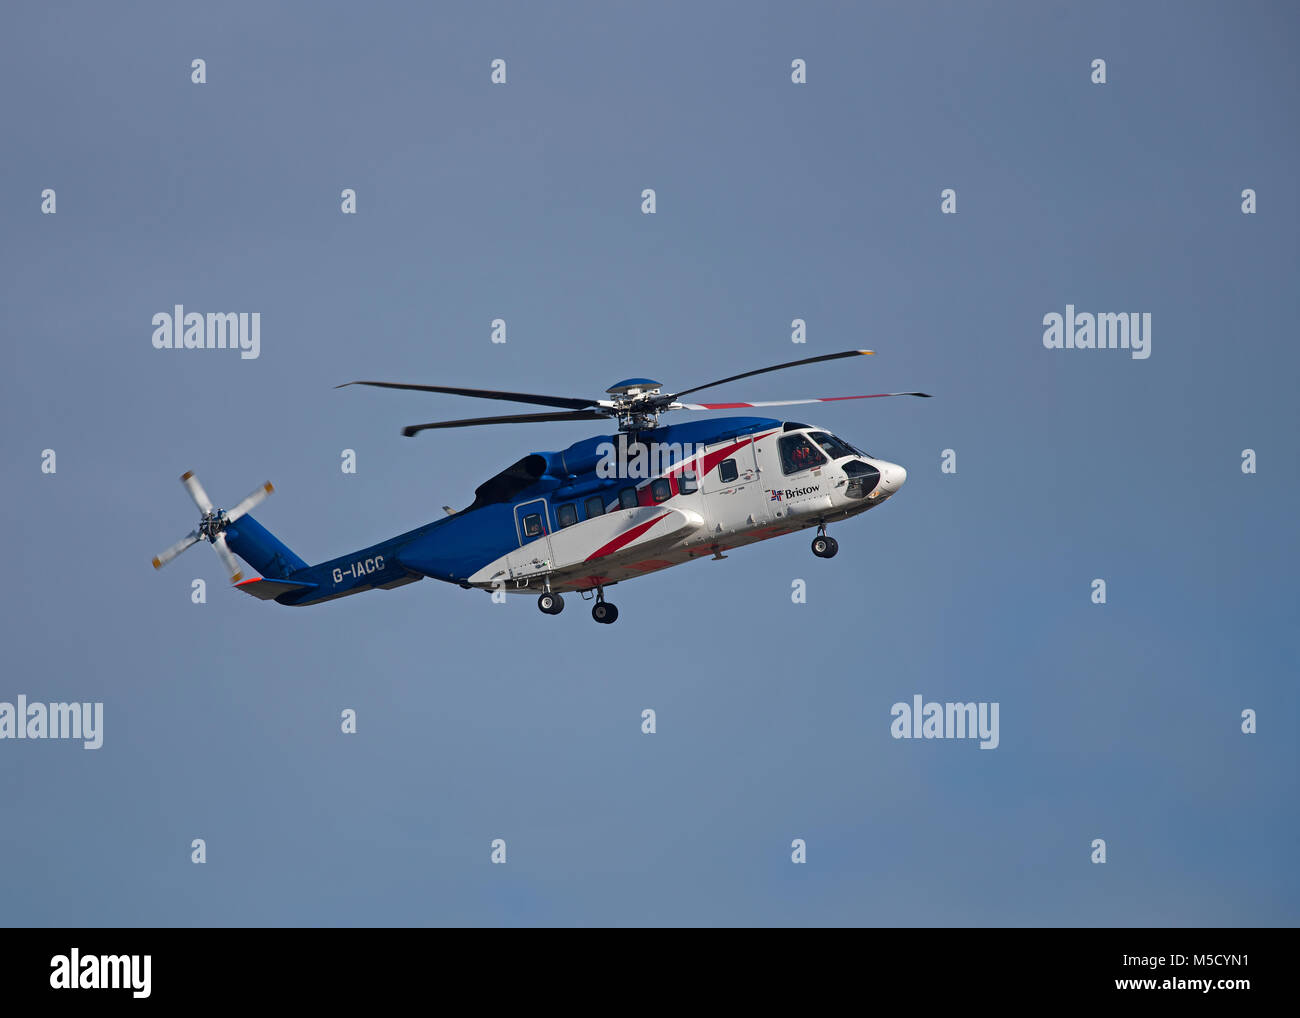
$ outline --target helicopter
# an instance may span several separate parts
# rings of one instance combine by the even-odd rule
[[[926,392],[906,392],[759,402],[682,403],[682,396],[744,378],[803,365],[874,354],[869,350],[848,350],[773,365],[670,393],[657,381],[637,377],[616,383],[598,400],[503,391],[394,382],[358,381],[343,384],[448,394],[556,408],[550,411],[434,422],[404,427],[407,438],[428,430],[510,423],[615,420],[618,434],[593,436],[558,452],[531,452],[477,486],[472,504],[414,530],[344,556],[309,566],[249,514],[275,490],[269,481],[226,511],[215,506],[192,471],[180,479],[202,515],[196,529],[153,559],[156,570],[201,540],[212,545],[239,591],[286,606],[314,605],[375,589],[390,590],[428,578],[495,593],[535,594],[542,613],[559,615],[567,592],[591,601],[594,621],[611,625],[619,611],[604,595],[615,584],[698,559],[725,559],[727,550],[816,527],[811,550],[818,558],[832,559],[839,549],[827,526],[871,510],[896,494],[908,476],[903,466],[872,456],[822,427],[761,417],[726,417],[661,426],[658,418],[666,412],[746,409],[901,396],[930,397]],[[260,574],[245,578],[237,556]]]

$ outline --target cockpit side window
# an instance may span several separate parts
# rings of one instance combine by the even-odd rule
[[[827,463],[826,456],[803,434],[785,435],[777,441],[783,470],[786,475],[792,474]]]
[[[810,437],[834,460],[855,454],[855,450],[850,446],[836,437],[826,432],[813,432]]]

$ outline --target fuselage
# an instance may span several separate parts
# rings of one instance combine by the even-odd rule
[[[596,436],[557,452],[533,452],[480,485],[472,505],[415,530],[363,550],[310,567],[294,561],[287,570],[262,569],[303,583],[303,588],[272,594],[281,604],[308,605],[376,588],[390,589],[428,576],[468,588],[517,593],[587,591],[802,529],[826,525],[872,509],[897,492],[907,476],[902,467],[856,449],[825,428],[765,418],[736,417],[686,423],[633,433]],[[247,559],[270,559],[279,543],[248,515],[230,532],[233,548]]]
[[[731,418],[674,425],[636,434],[596,436],[559,452],[532,454],[479,487],[474,505],[438,523],[400,548],[397,556],[405,567],[453,583],[510,592],[571,591],[604,586],[735,547],[857,515],[883,502],[900,488],[907,474],[900,466],[858,451],[823,428],[762,418]]]

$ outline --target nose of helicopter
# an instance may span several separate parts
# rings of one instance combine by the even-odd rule
[[[907,473],[906,469],[899,464],[883,463],[879,465],[881,470],[881,486],[890,494],[896,493],[906,481]]]

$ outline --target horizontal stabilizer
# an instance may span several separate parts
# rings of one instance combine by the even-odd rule
[[[317,588],[318,584],[291,581],[291,580],[258,577],[235,584],[237,588],[264,600],[272,600],[286,593]]]

